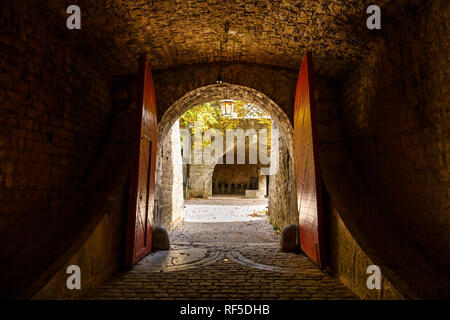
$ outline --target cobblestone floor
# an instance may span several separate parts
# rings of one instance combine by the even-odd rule
[[[285,253],[279,252],[278,244],[264,244],[233,245],[221,244],[200,244],[193,246],[174,245],[171,251],[176,253],[154,253],[149,256],[130,271],[119,274],[88,295],[86,299],[247,299],[357,299],[351,292],[327,272],[320,270],[303,254]]]
[[[211,200],[194,200],[186,202],[186,214],[184,223],[170,233],[171,250],[154,252],[148,255],[129,271],[117,275],[86,296],[87,299],[272,299],[357,299],[352,293],[331,275],[319,269],[304,254],[284,253],[279,250],[279,235],[275,233],[267,221],[266,215],[261,213],[267,205],[267,199],[259,200],[220,198]]]

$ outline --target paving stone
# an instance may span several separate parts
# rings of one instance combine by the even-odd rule
[[[294,252],[298,250],[298,231],[299,229],[297,225],[289,225],[283,228],[280,241],[281,251],[286,252]]]
[[[155,250],[166,250],[170,249],[170,245],[169,238],[167,231],[163,228],[158,226],[153,228],[152,233],[152,249]]]
[[[250,264],[237,263],[231,260],[225,261],[218,259],[213,263],[205,265],[198,264],[195,268],[187,268],[161,273],[134,269],[115,277],[88,294],[85,298],[90,299],[250,299],[357,299],[349,290],[330,274],[317,268],[309,258],[302,254],[292,254],[280,252],[278,246],[266,244],[260,245],[240,246],[236,245],[226,248],[222,245],[214,246],[199,246],[203,250],[207,250],[209,254],[218,253],[223,257],[228,252],[238,252],[243,256],[250,257],[256,261],[286,269],[286,272],[256,269]],[[295,267],[287,263],[291,258],[295,261]],[[187,253],[192,247],[186,245],[185,249]],[[285,256],[280,262],[279,258]]]

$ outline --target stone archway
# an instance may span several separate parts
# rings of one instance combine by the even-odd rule
[[[169,165],[162,165],[169,160],[167,150],[172,147],[173,137],[172,128],[182,114],[193,107],[206,102],[220,100],[225,98],[242,101],[257,105],[271,117],[273,128],[279,129],[279,160],[278,171],[270,177],[269,190],[269,219],[272,224],[281,228],[288,224],[298,224],[298,215],[296,205],[295,178],[295,170],[293,154],[293,128],[285,112],[269,97],[259,91],[245,86],[226,83],[208,85],[192,90],[176,101],[163,115],[159,123],[159,144],[157,160],[157,187],[158,209],[156,224],[160,224],[167,228],[171,228],[182,213],[175,213],[176,219],[167,219],[166,216],[173,215],[170,206],[174,201],[173,197],[177,197],[176,203],[183,194],[174,194],[173,190],[169,190],[174,184],[173,168]],[[180,189],[178,179],[174,188]]]
[[[214,193],[214,186],[213,177],[217,167],[229,170],[228,172],[240,176],[239,171],[248,169],[255,170],[255,168],[264,167],[262,164],[234,164],[234,166],[227,165],[225,157],[231,152],[234,154],[234,144],[226,144],[226,139],[224,139],[223,149],[222,149],[221,153],[213,157],[214,161],[212,163],[204,164],[190,164],[189,168],[190,186],[190,190],[189,192],[190,196],[205,198],[211,197]],[[250,154],[250,152],[254,154],[258,152],[258,148],[245,144],[245,154]],[[257,139],[257,144],[261,147],[268,151],[268,144]],[[244,183],[243,177],[239,177],[237,183]],[[258,169],[259,174],[263,176],[265,182],[265,173]],[[254,122],[253,127],[256,129],[261,126]],[[240,168],[237,174],[233,169]],[[240,188],[242,193],[243,191],[245,195],[245,189]],[[245,184],[250,187],[249,181]],[[232,187],[231,183],[227,188]],[[261,179],[259,175],[257,179]],[[229,193],[230,189],[225,193]],[[248,180],[251,179],[247,176]],[[275,151],[278,153],[278,149]]]

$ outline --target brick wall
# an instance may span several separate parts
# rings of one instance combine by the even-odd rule
[[[75,216],[65,216],[65,207],[83,182],[91,165],[98,155],[99,149],[107,124],[107,118],[110,107],[110,91],[109,82],[98,65],[64,40],[65,26],[50,25],[48,21],[39,16],[39,10],[35,10],[32,2],[12,1],[2,5],[2,35],[0,39],[0,235],[0,259],[9,263],[2,263],[0,269],[2,294],[16,293],[44,270],[60,251],[60,235],[70,232],[76,220]]]
[[[341,89],[343,100],[341,113],[347,137],[351,139],[368,138],[374,139],[347,144],[360,173],[367,185],[372,187],[370,192],[383,207],[383,211],[379,213],[386,221],[390,221],[405,238],[429,257],[430,261],[446,270],[450,262],[450,224],[448,191],[449,187],[448,179],[449,117],[448,19],[450,11],[449,1],[427,1],[417,6],[406,7],[396,12],[396,16],[383,18],[390,23],[384,23],[378,46],[342,84]]]
[[[401,299],[405,297],[397,290],[397,286],[403,285],[402,292],[410,292],[396,276],[395,272],[389,272],[386,266],[389,261],[389,256],[396,260],[400,255],[387,252],[376,237],[368,231],[380,235],[387,247],[394,247],[390,244],[401,242],[393,240],[391,232],[385,225],[379,224],[379,220],[373,219],[372,213],[378,216],[380,211],[377,207],[367,201],[368,193],[365,187],[364,183],[360,183],[359,173],[353,169],[353,159],[348,156],[346,139],[342,132],[341,121],[339,115],[339,87],[334,81],[326,81],[320,78],[315,78],[315,99],[317,111],[320,166],[322,178],[322,187],[325,251],[326,268],[331,272],[346,286],[362,299]],[[381,290],[369,290],[366,285],[367,275],[367,267],[374,264],[381,267]],[[380,249],[385,252],[381,254],[375,249]],[[404,247],[404,242],[399,247]]]

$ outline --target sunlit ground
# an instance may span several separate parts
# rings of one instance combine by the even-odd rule
[[[205,200],[190,200],[185,202],[185,215],[183,220],[170,234],[170,239],[172,243],[189,243],[196,242],[200,243],[217,242],[243,242],[247,243],[270,242],[278,242],[279,236],[268,222],[267,213],[267,199],[242,199],[242,197],[214,197],[213,199]]]

